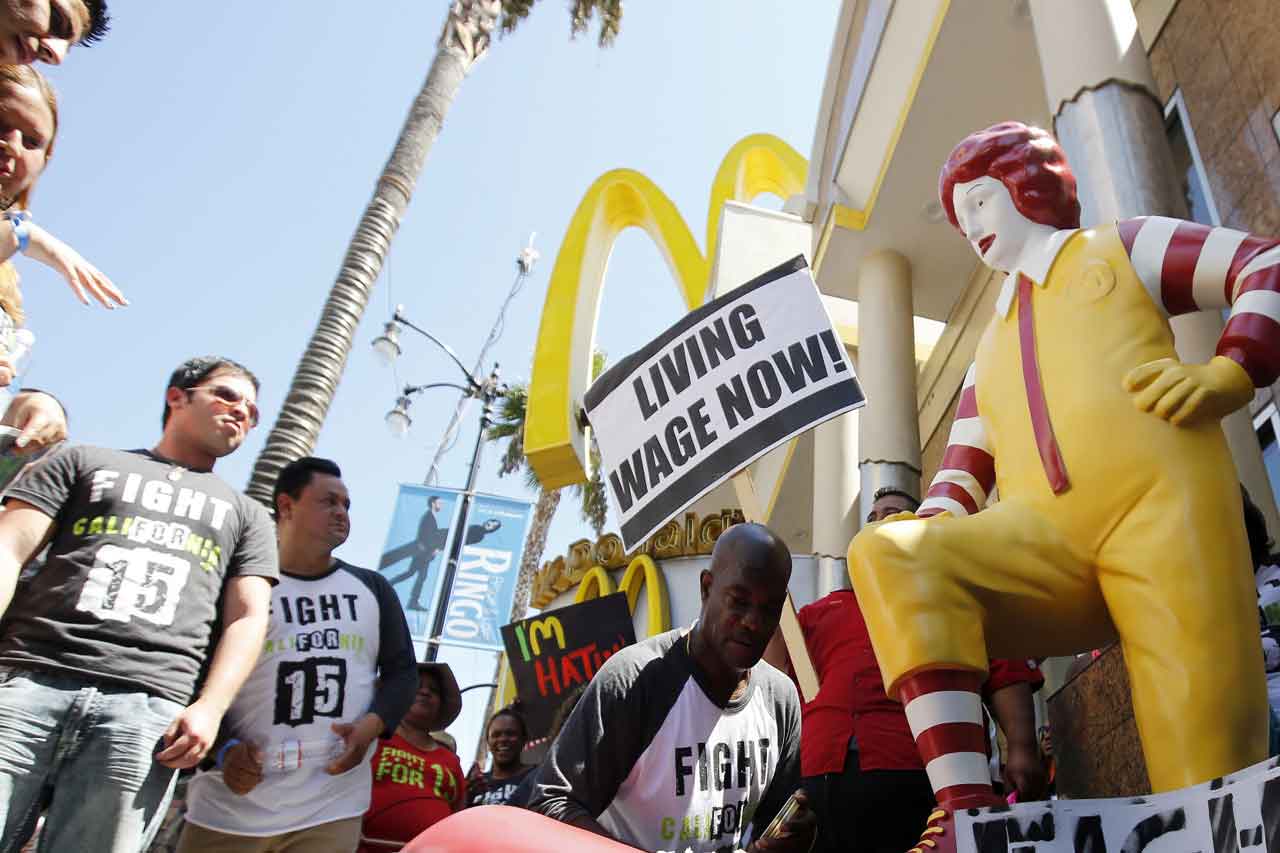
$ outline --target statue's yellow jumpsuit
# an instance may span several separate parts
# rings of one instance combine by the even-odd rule
[[[1167,315],[1208,306],[1209,247],[1219,255],[1236,241],[1215,291],[1223,304],[1237,301],[1248,270],[1238,252],[1280,253],[1274,245],[1223,229],[1145,218],[1066,235],[1043,283],[1031,284],[1035,348],[1048,415],[1070,485],[1055,495],[1030,417],[1016,303],[994,317],[980,342],[968,383],[946,459],[917,518],[867,527],[849,546],[849,569],[890,693],[901,679],[930,669],[984,670],[991,657],[1042,657],[1080,652],[1120,637],[1131,681],[1134,709],[1153,789],[1183,788],[1266,758],[1268,712],[1250,555],[1242,523],[1241,491],[1220,424],[1178,426],[1137,408],[1122,382],[1133,367],[1176,355]],[[1239,340],[1277,320],[1254,298],[1250,311],[1234,311],[1223,340]],[[1186,276],[1190,236],[1206,249],[1206,261]],[[992,458],[999,502],[980,509],[991,484],[982,480]],[[1274,340],[1247,343],[1254,355],[1231,350],[1238,362],[1280,344]]]

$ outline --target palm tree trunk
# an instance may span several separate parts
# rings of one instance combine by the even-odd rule
[[[537,572],[545,548],[550,526],[561,499],[561,489],[548,490],[542,489],[534,508],[517,581],[515,597],[511,614],[510,623],[522,619],[529,606],[533,576]]]
[[[430,150],[462,82],[474,63],[486,53],[501,7],[500,0],[456,0],[451,5],[436,54],[424,84],[411,107],[394,148],[354,234],[313,336],[302,356],[281,411],[254,468],[246,493],[265,504],[269,503],[275,480],[283,465],[312,451],[342,376],[358,324]]]

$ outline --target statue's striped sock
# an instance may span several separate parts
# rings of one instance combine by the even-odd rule
[[[901,680],[897,691],[939,805],[951,809],[985,806],[997,802],[991,785],[980,691],[983,677],[979,672],[938,669],[920,672]]]

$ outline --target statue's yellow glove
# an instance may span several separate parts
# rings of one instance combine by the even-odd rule
[[[1253,398],[1254,390],[1253,383],[1244,368],[1234,360],[1216,355],[1206,364],[1183,364],[1172,358],[1161,359],[1138,366],[1129,372],[1123,380],[1124,389],[1132,394],[1135,406],[1179,426],[1187,426],[1218,420],[1244,406]]]

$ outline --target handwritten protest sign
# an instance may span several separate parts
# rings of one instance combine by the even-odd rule
[[[1020,804],[1005,810],[962,811],[957,814],[956,843],[959,853],[1127,853],[1167,851],[1181,853],[1233,853],[1280,850],[1280,771],[1274,758],[1225,777],[1181,790],[1135,798],[1064,800]]]
[[[606,660],[619,650],[636,642],[633,624],[625,593],[616,593],[554,610],[501,627],[502,639],[532,741],[546,736],[556,713],[575,687],[587,683]]]
[[[863,405],[864,396],[844,348],[831,323],[803,256],[798,256],[686,315],[654,340],[599,377],[585,395],[585,408],[602,455],[603,473],[628,551],[697,499],[776,446],[830,418]]]

